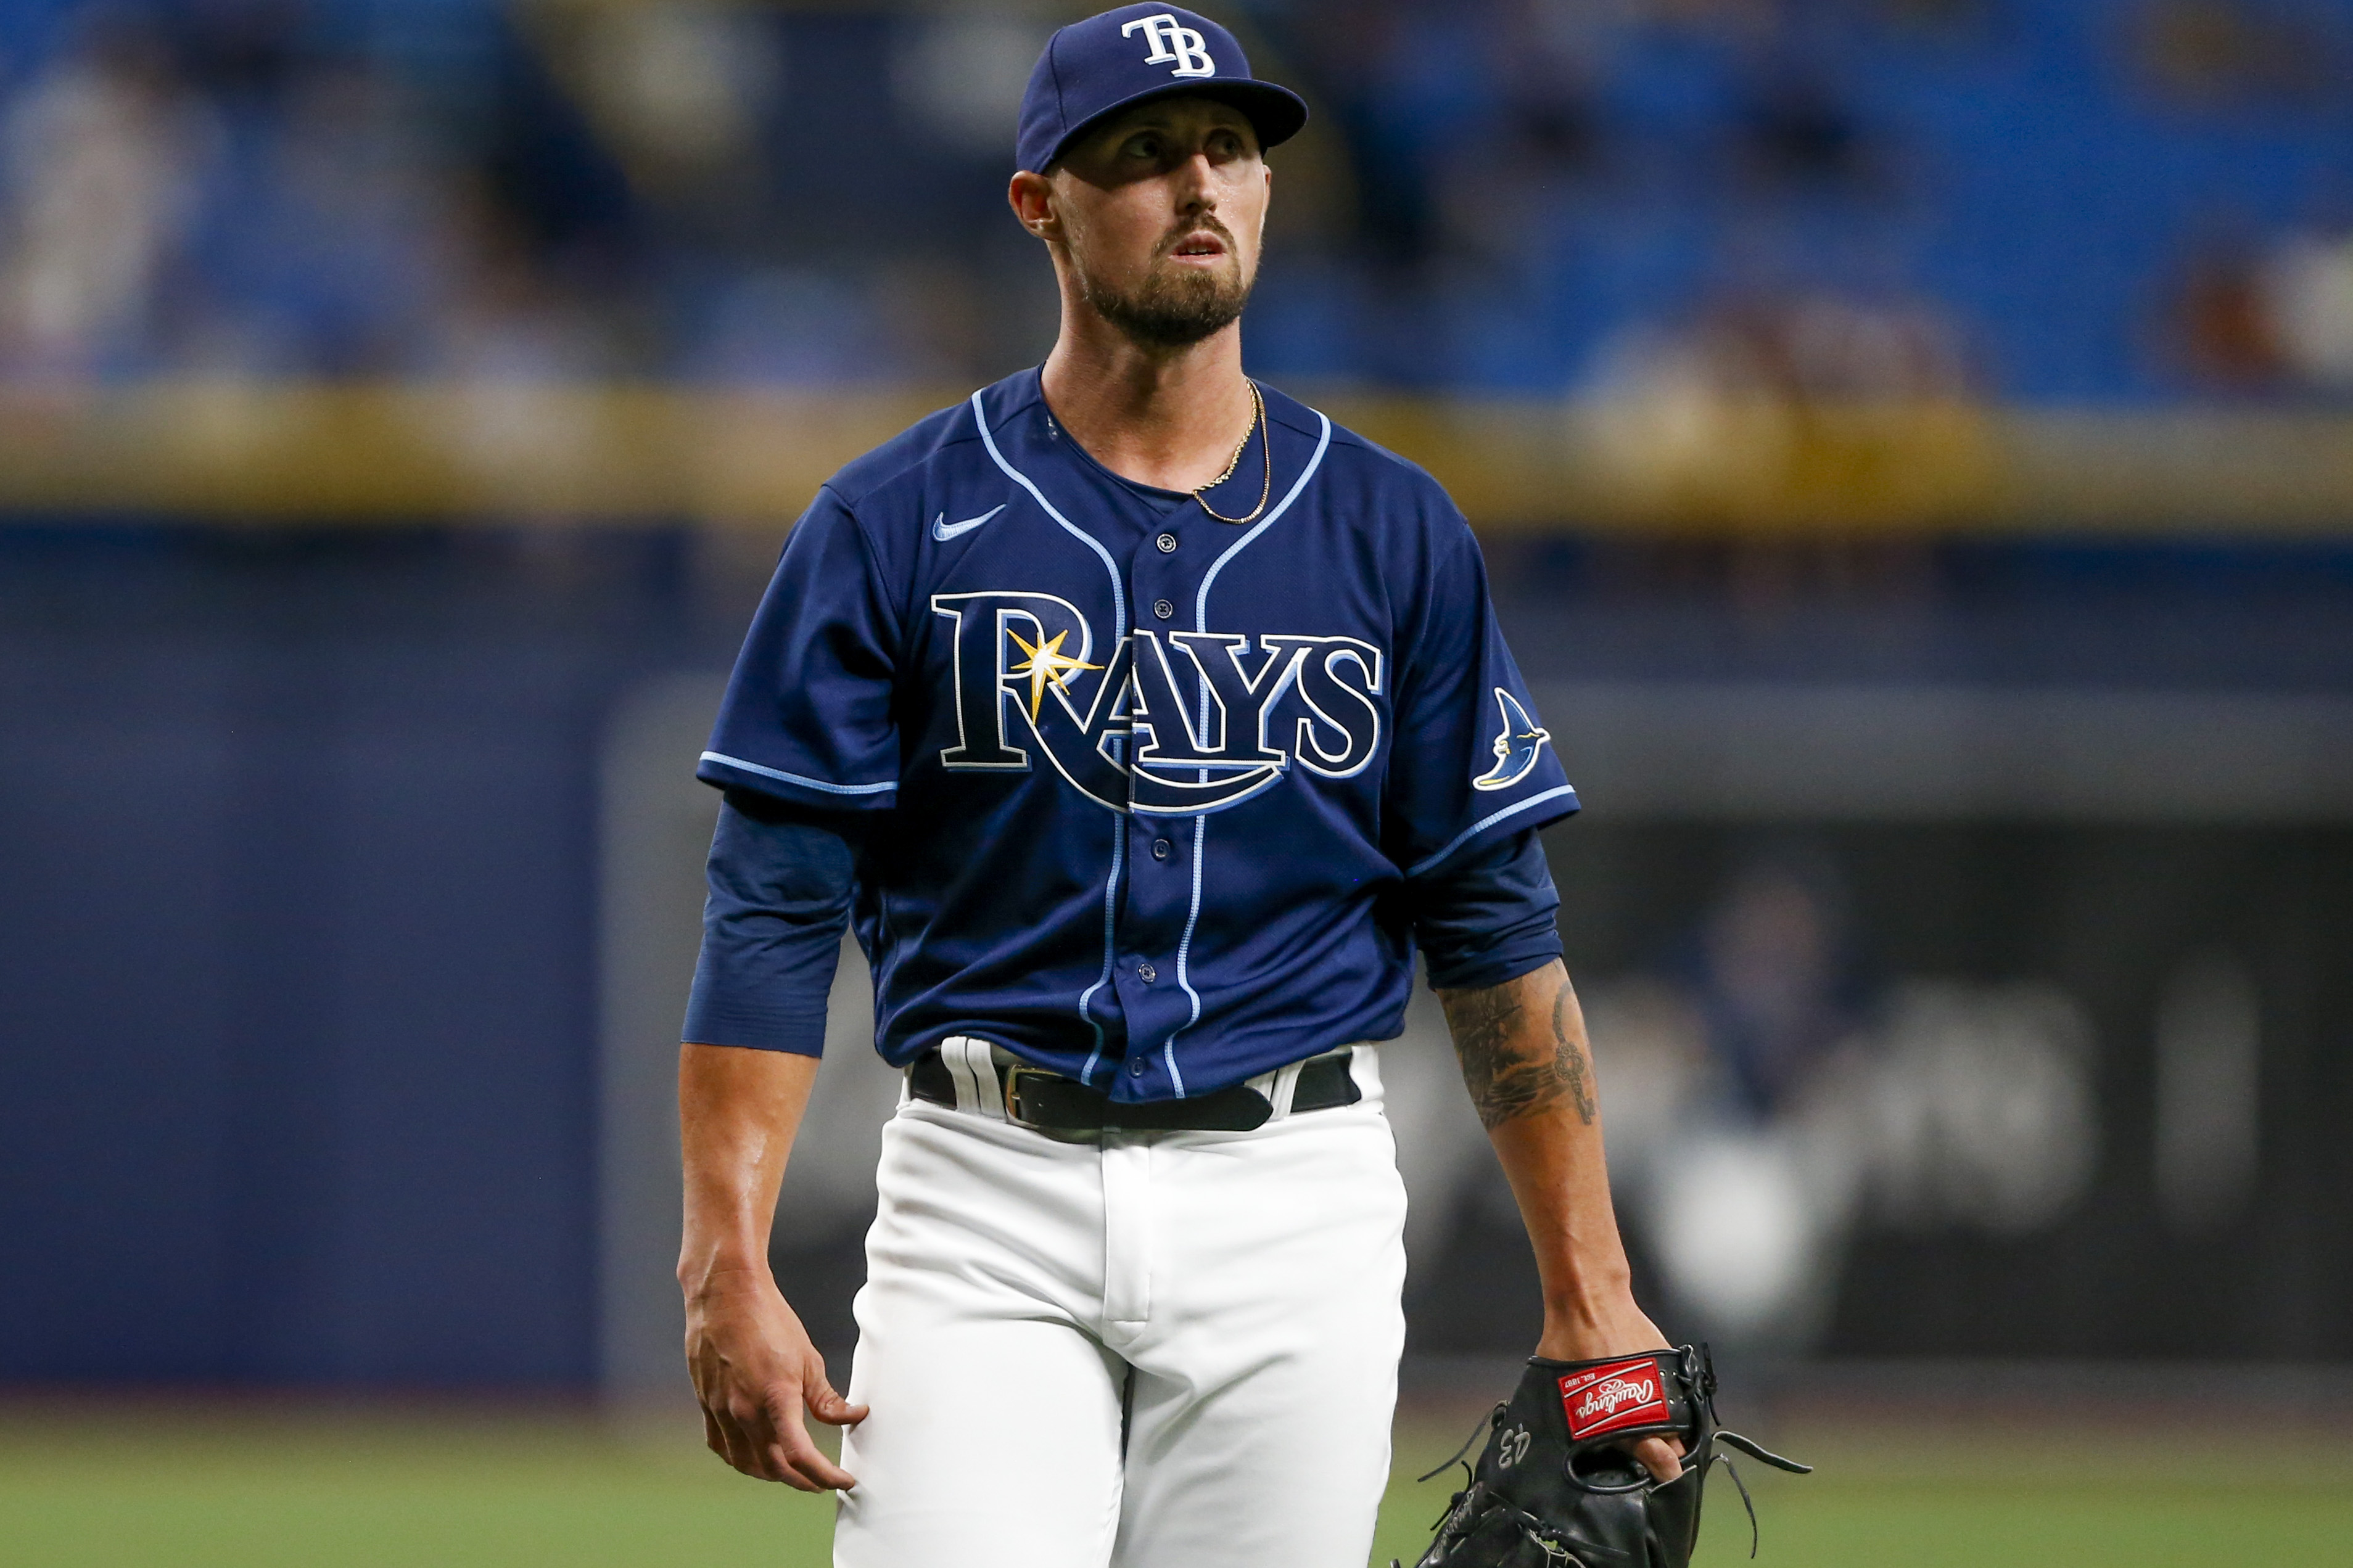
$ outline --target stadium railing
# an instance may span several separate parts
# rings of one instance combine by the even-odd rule
[[[1804,403],[1725,394],[1613,403],[1410,398],[1305,388],[1321,408],[1431,469],[1483,530],[1621,531],[1774,537],[2033,533],[2328,535],[2353,531],[2353,413],[2228,407],[2016,408],[1953,402],[1888,405]],[[416,384],[166,380],[108,386],[0,387],[0,513],[254,522],[534,520],[592,525],[660,518],[768,529],[797,517],[819,482],[849,458],[962,395],[952,389],[784,390],[509,381]]]

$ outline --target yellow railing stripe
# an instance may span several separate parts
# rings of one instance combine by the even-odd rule
[[[2353,416],[2204,408],[2158,412],[1987,408],[1963,404],[1800,406],[1761,401],[1612,405],[1487,399],[1414,399],[1336,393],[1311,398],[1337,420],[1428,467],[1485,531],[1630,531],[1775,538],[2034,532],[2353,534]],[[871,392],[691,389],[659,384],[251,383],[186,379],[121,387],[0,388],[0,514],[86,516],[128,513],[244,523],[530,519],[584,525],[669,518],[766,530],[791,521],[828,473],[929,411],[959,401],[955,389]]]

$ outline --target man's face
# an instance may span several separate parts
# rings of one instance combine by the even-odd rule
[[[1091,132],[1055,165],[1039,204],[1089,304],[1130,338],[1149,347],[1180,348],[1208,337],[1240,316],[1256,273],[1271,181],[1250,121],[1239,110],[1210,99],[1177,97],[1148,101]],[[1016,206],[1029,217],[1017,184]]]

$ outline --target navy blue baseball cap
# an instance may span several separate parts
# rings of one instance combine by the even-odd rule
[[[1149,3],[1125,5],[1060,28],[1052,36],[1031,74],[1020,110],[1016,151],[1018,168],[1042,173],[1080,135],[1108,115],[1153,98],[1181,95],[1207,96],[1230,103],[1250,119],[1262,150],[1294,136],[1308,120],[1307,105],[1294,91],[1252,77],[1247,58],[1229,31],[1195,12]]]

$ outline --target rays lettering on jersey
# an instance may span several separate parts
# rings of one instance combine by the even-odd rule
[[[1334,780],[1352,777],[1371,763],[1381,735],[1382,651],[1371,643],[1343,636],[1135,630],[1099,657],[1093,628],[1074,605],[1051,594],[995,591],[934,595],[932,610],[954,623],[952,668],[958,742],[939,754],[949,771],[1026,772],[1035,765],[1034,750],[1085,796],[1113,810],[1187,816],[1224,810],[1278,783],[1293,765]]]

